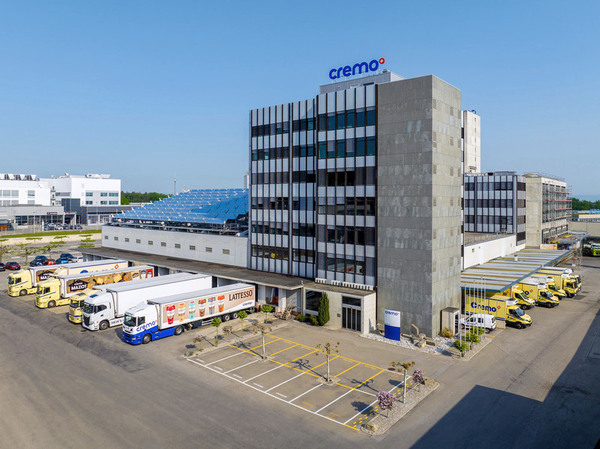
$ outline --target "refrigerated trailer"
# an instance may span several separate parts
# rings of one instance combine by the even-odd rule
[[[128,261],[119,259],[105,259],[93,261],[67,264],[62,265],[40,266],[30,267],[20,270],[15,273],[10,273],[8,277],[8,294],[11,296],[22,296],[36,293],[38,284],[49,279],[51,275],[68,275],[82,273],[102,271],[106,270],[123,268],[128,266]]]
[[[92,331],[105,329],[122,324],[125,311],[142,302],[175,294],[181,294],[211,288],[213,283],[211,275],[199,274],[179,273],[177,274],[160,276],[153,279],[123,283],[108,287],[103,291],[92,294],[84,301],[83,310],[83,327]]]
[[[148,343],[153,340],[181,334],[187,325],[211,321],[216,318],[227,321],[232,318],[237,318],[237,313],[242,310],[254,311],[256,305],[255,290],[253,285],[237,283],[221,287],[154,299],[138,305],[126,311],[123,329],[123,337],[124,341],[135,345]]]

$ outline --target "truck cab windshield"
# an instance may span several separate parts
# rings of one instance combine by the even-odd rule
[[[525,314],[524,313],[521,308],[519,308],[511,310],[511,314],[512,313],[517,316],[521,317]]]
[[[19,278],[14,278],[16,277],[9,276],[8,279],[8,285],[10,285],[17,284],[21,282],[21,279]]]
[[[136,322],[136,317],[130,315],[125,315],[124,322],[124,324],[125,326],[134,327],[137,325]]]
[[[106,305],[93,305],[84,302],[83,308],[83,312],[87,314],[94,314],[106,309]]]

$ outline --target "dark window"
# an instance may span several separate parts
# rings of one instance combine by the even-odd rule
[[[326,159],[327,157],[327,143],[325,142],[320,142],[319,145],[319,159]]]
[[[346,157],[353,157],[354,155],[354,139],[347,139],[346,142]]]
[[[344,129],[345,127],[345,113],[342,112],[337,114],[337,129]]]
[[[356,127],[364,127],[365,125],[365,113],[364,108],[361,108],[356,111]]]
[[[328,141],[327,144],[327,158],[335,158],[335,141]]]
[[[367,109],[366,117],[367,125],[368,126],[374,125],[376,124],[375,109],[374,107],[371,107]]]
[[[355,120],[355,115],[354,111],[347,111],[346,114],[346,127],[349,128],[353,128],[355,124],[354,122]]]
[[[327,119],[327,129],[330,130],[335,130],[335,124],[336,118],[335,114],[328,114]]]
[[[327,130],[327,115],[325,114],[319,114],[318,119],[318,129],[319,131],[323,131]]]
[[[345,157],[345,141],[343,140],[338,140],[336,143],[336,157]]]
[[[357,158],[359,156],[364,156],[365,154],[365,139],[363,138],[357,138],[356,141],[356,148],[355,150]]]
[[[376,144],[375,137],[368,137],[366,141],[366,153],[368,156],[377,154],[376,153]]]

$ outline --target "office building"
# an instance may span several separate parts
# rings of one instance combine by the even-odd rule
[[[415,324],[429,335],[439,332],[441,309],[459,304],[459,282],[461,263],[462,119],[460,90],[434,76],[405,79],[389,71],[374,75],[322,86],[318,95],[310,99],[252,110],[250,114],[251,195],[250,226],[250,269],[321,279],[351,287],[367,286],[377,288],[377,322],[383,322],[384,309],[401,310],[403,328]]]

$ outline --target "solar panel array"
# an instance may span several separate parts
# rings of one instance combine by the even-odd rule
[[[150,204],[143,205],[115,216],[114,219],[131,220],[209,224],[224,224],[229,220],[248,213],[248,189],[201,189],[199,190],[190,190],[161,200]]]

